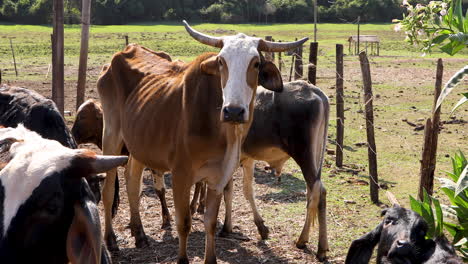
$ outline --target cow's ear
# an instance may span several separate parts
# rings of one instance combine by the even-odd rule
[[[346,257],[345,264],[368,264],[372,254],[374,248],[378,243],[380,239],[381,232],[382,232],[383,225],[381,222],[375,229],[368,233],[364,235],[360,238],[353,241],[349,249]]]
[[[281,74],[275,64],[269,61],[262,61],[261,66],[260,64],[259,79],[259,84],[265,88],[272,91],[277,92],[282,92],[283,90],[283,84],[281,76]]]
[[[217,56],[213,56],[203,61],[200,66],[203,72],[207,74],[214,75],[219,75],[219,69],[218,60]]]
[[[102,239],[101,236],[100,221],[97,208],[92,199],[80,199],[80,201],[75,203],[74,208],[74,217],[68,232],[66,245],[68,258],[71,263],[78,264],[101,264],[101,243]]]

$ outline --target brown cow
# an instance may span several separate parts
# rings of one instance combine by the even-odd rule
[[[78,109],[76,114],[76,118],[71,131],[73,136],[75,139],[77,144],[92,143],[102,149],[103,115],[102,106],[97,100],[89,99],[82,104]],[[153,170],[151,170],[152,172],[156,193],[160,199],[162,212],[162,229],[170,227],[171,217],[167,205],[165,197],[165,188],[163,174]],[[115,189],[114,200],[112,206],[112,218],[116,214],[120,199],[119,198],[119,183],[117,179],[115,182]],[[121,154],[128,155],[128,152],[124,146]]]
[[[321,167],[326,141],[329,107],[328,98],[320,89],[304,81],[295,81],[284,84],[284,89],[282,93],[276,94],[259,86],[256,93],[254,119],[242,148],[243,188],[245,198],[248,200],[254,215],[254,221],[262,238],[267,240],[269,231],[255,205],[253,183],[253,165],[254,159],[267,161],[275,175],[279,177],[285,161],[292,157],[301,168],[307,185],[307,198],[308,202],[306,220],[300,236],[296,243],[297,248],[303,248],[308,240],[311,226],[317,214],[319,225],[319,243],[317,257],[321,260],[325,259],[328,246],[326,231],[326,192],[320,180]],[[93,135],[102,136],[102,125],[96,124],[96,120],[102,120],[102,111],[99,104],[88,100],[77,113],[77,119],[72,130],[78,142],[96,142],[97,140]],[[163,208],[163,225],[169,225],[169,215],[164,196],[164,182],[161,174],[153,174],[154,183]],[[232,232],[231,209],[232,200],[231,185],[229,184],[225,191],[226,218],[220,235],[227,235]],[[198,197],[202,198],[199,203],[203,202],[205,188],[197,184],[191,206],[191,213],[195,212]],[[203,212],[204,207],[201,203],[197,210]]]
[[[102,73],[98,81],[98,89],[104,113],[103,146],[103,154],[119,153],[124,143],[131,155],[126,172],[127,186],[131,215],[130,226],[138,247],[144,246],[148,243],[142,226],[138,209],[141,173],[145,165],[160,171],[172,171],[176,223],[179,236],[179,246],[178,263],[188,263],[187,250],[187,240],[191,225],[191,218],[189,205],[191,185],[203,179],[208,183],[206,211],[204,221],[206,230],[205,255],[205,263],[216,263],[214,235],[219,207],[223,191],[239,164],[242,143],[252,122],[254,97],[258,83],[273,91],[281,91],[283,87],[280,73],[273,63],[261,60],[260,51],[283,51],[295,48],[304,43],[308,38],[289,43],[274,43],[240,34],[234,36],[216,37],[207,36],[194,30],[184,21],[186,29],[192,37],[205,44],[222,49],[219,53],[206,53],[199,56],[192,62],[184,65],[173,63],[149,50],[136,45],[130,45],[123,51],[115,54],[109,68]],[[116,170],[112,170],[107,173],[103,191],[103,200],[105,212],[105,238],[110,249],[117,249],[115,234],[112,229],[111,208],[114,193]]]

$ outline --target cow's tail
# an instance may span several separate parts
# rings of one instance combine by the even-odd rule
[[[319,208],[319,204],[322,199],[325,199],[326,193],[325,187],[321,181],[321,174],[326,151],[326,146],[328,139],[328,133],[329,113],[330,109],[328,97],[320,91],[320,93],[317,93],[321,99],[320,112],[318,115],[317,120],[311,129],[311,138],[312,142],[311,146],[312,158],[312,168],[315,178],[309,183],[313,183],[308,185],[308,193],[311,192],[308,196],[308,205],[311,214],[312,226],[315,226],[315,220],[318,215]]]
[[[112,216],[113,219],[116,215],[117,214],[120,203],[119,186],[119,182],[118,175],[116,175],[115,186],[114,195],[111,214]]]

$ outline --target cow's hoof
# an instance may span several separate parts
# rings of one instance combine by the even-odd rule
[[[269,228],[262,223],[261,224],[257,226],[258,231],[263,241],[264,240],[265,240],[269,238]]]
[[[324,251],[320,251],[320,249],[317,254],[317,259],[321,262],[323,262],[327,260],[327,256],[326,253],[328,252]]]
[[[223,227],[219,233],[218,234],[219,237],[228,237],[232,232],[232,228],[229,228],[225,226],[227,225],[223,225]]]
[[[177,262],[179,264],[189,264],[189,261],[187,257],[183,257],[185,258],[179,258]]]
[[[297,241],[296,243],[296,247],[299,249],[305,249],[306,247],[306,243],[309,241]]]
[[[212,257],[206,257],[204,261],[205,264],[216,264],[217,262],[216,257],[214,256]]]
[[[107,249],[111,252],[118,252],[119,250],[116,240],[116,237],[114,233],[112,233],[108,235],[105,240],[106,242]]]
[[[147,237],[146,236],[142,236],[142,237],[135,238],[136,240],[135,239],[135,244],[137,248],[145,248],[149,246],[149,242]]]

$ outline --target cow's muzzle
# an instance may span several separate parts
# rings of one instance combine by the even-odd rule
[[[222,108],[221,119],[222,122],[239,123],[244,123],[247,121],[245,116],[246,111],[244,107],[232,106],[226,106]]]

